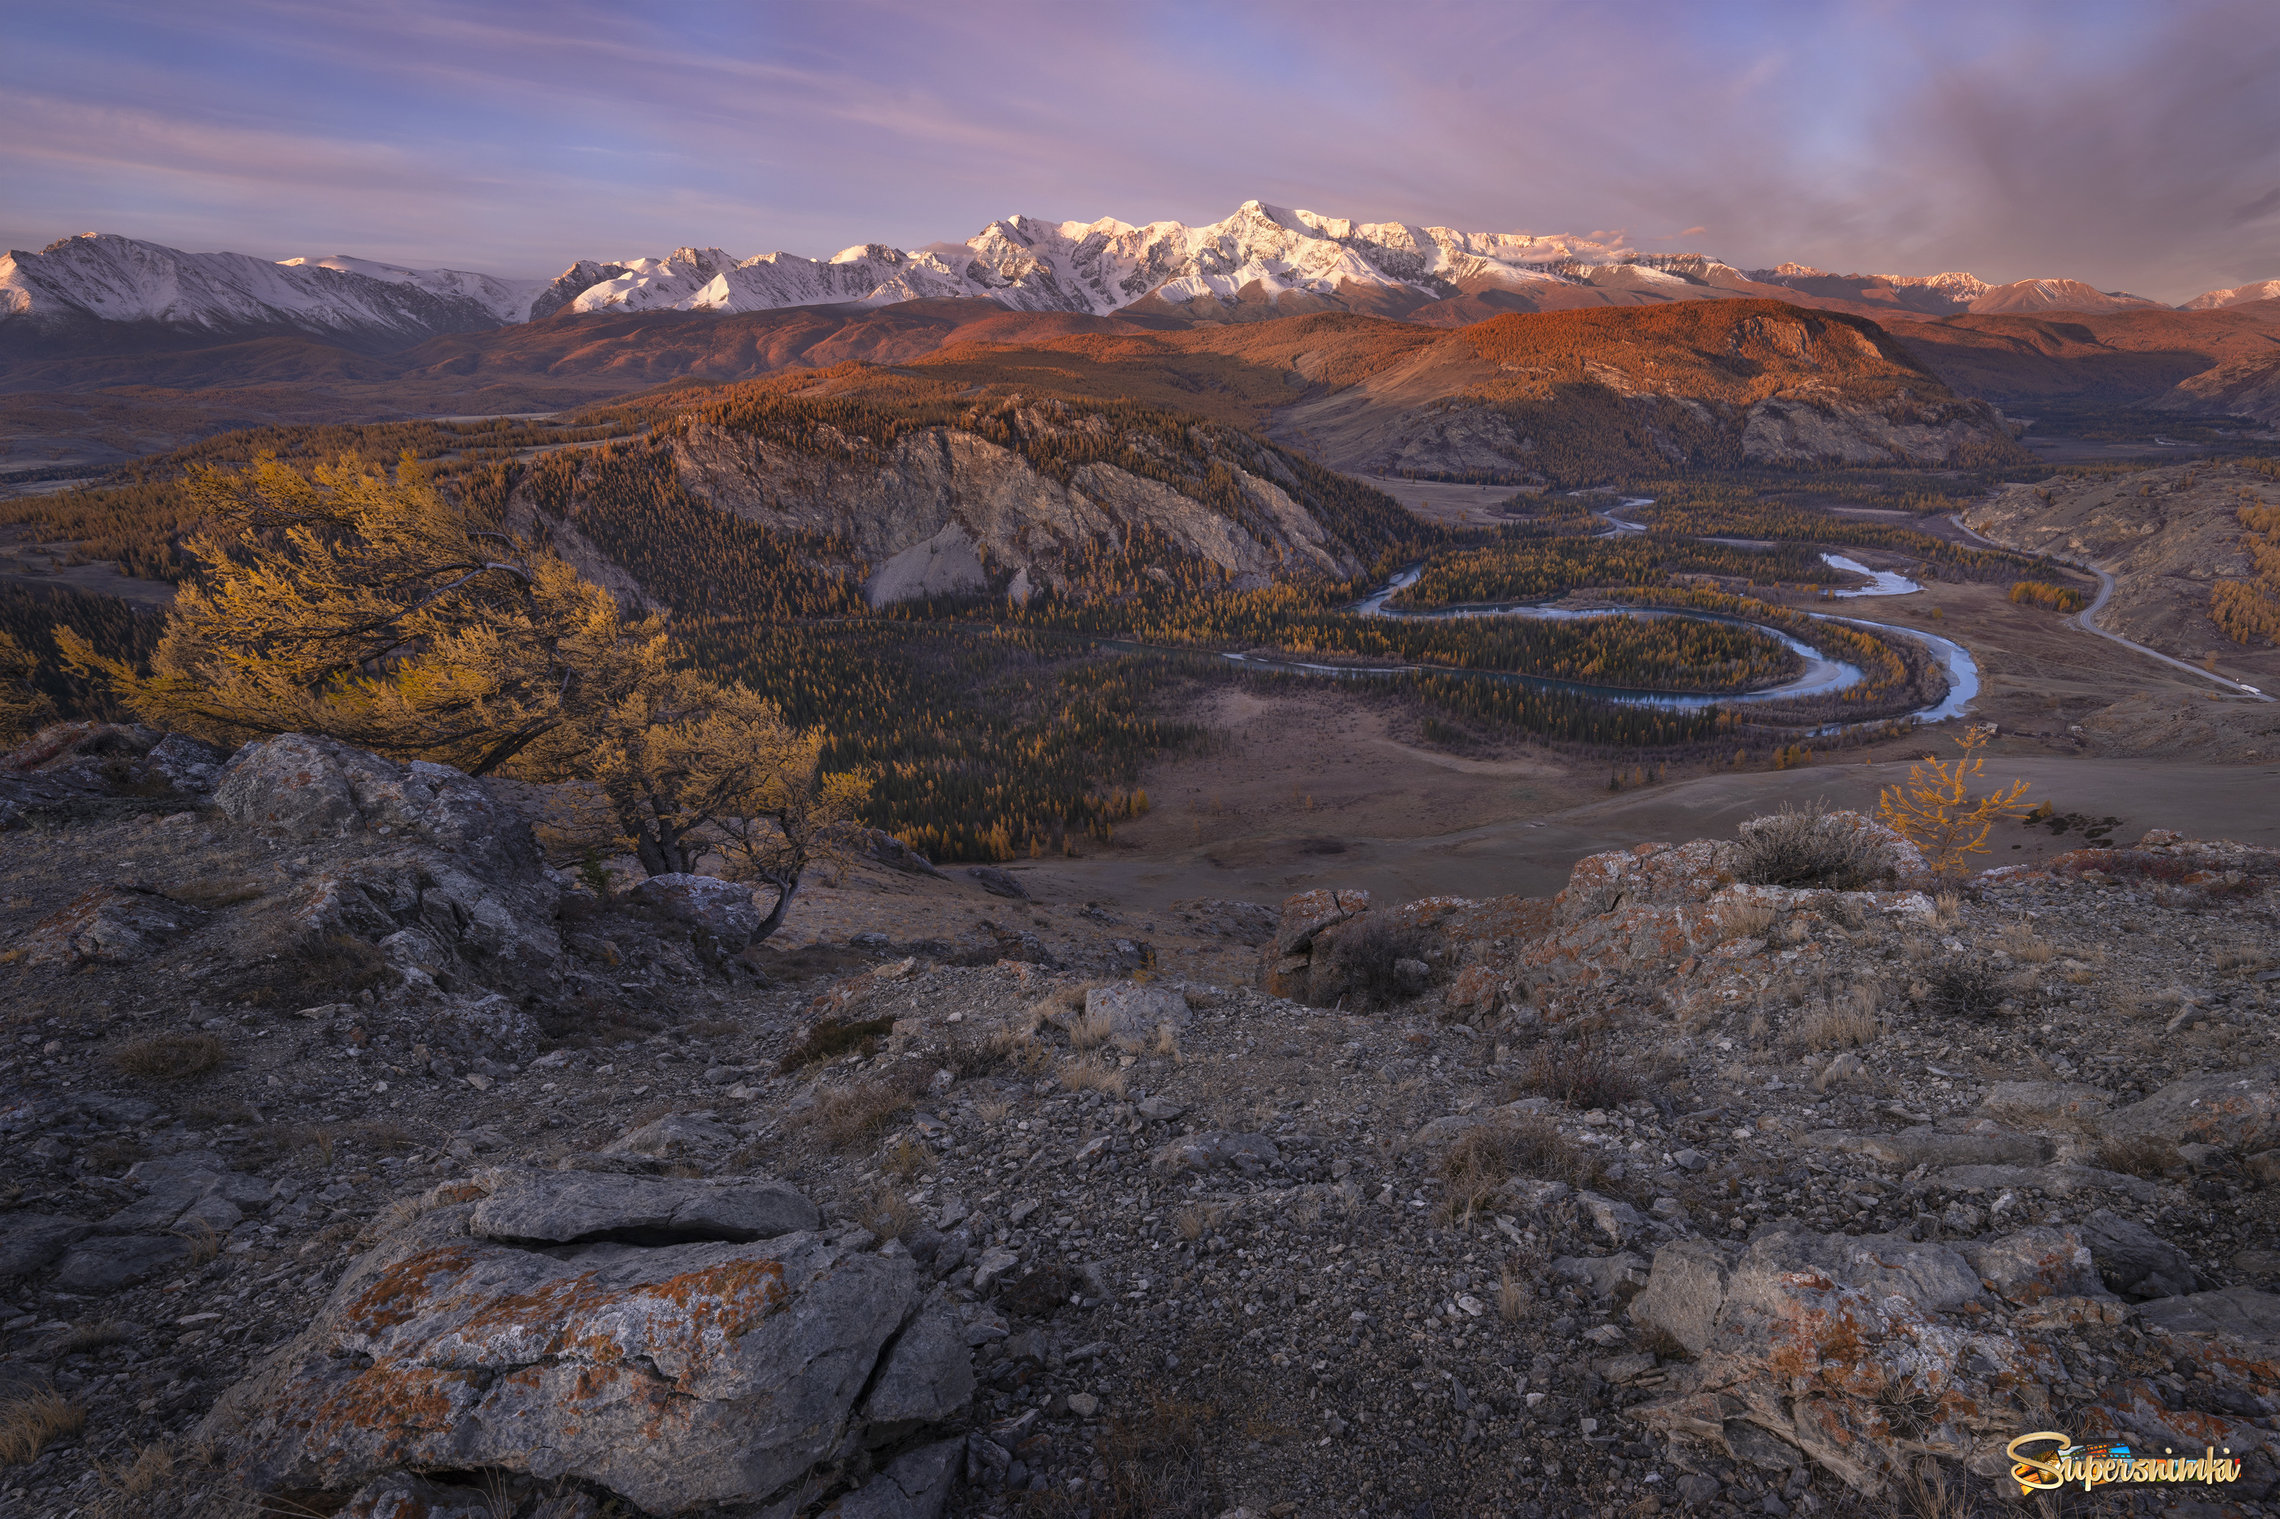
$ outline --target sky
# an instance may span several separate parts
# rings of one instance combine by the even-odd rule
[[[1796,260],[1841,272],[1972,272],[1994,281],[2061,275],[2170,301],[2280,273],[2280,6],[2266,0],[1934,4],[1873,0],[1445,4],[1331,0],[734,4],[703,0],[364,0],[358,4],[0,0],[0,244],[29,249],[87,230],[273,257],[337,254],[545,277],[577,259],[659,255],[681,244],[823,256],[853,244],[963,241],[997,216],[1213,222],[1249,198],[1341,216],[1491,231],[1618,233],[1647,251],[1700,251],[1746,268]]]

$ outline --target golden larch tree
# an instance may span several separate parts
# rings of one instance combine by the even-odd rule
[[[1947,762],[1932,754],[1912,765],[1906,783],[1882,790],[1877,816],[1916,845],[1936,872],[1944,875],[1962,871],[1967,855],[1986,851],[1988,834],[1997,821],[2023,815],[2028,809],[2020,799],[2029,788],[2026,780],[2015,781],[2006,789],[1973,796],[1984,766],[1982,751],[1992,731],[1974,724],[1953,740],[1962,752]]]

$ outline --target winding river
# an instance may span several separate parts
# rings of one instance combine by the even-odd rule
[[[1450,671],[1583,695],[1613,703],[1684,711],[1764,703],[1835,694],[1860,683],[1864,672],[1776,628],[1716,614],[1675,609],[1621,608],[1575,610],[1527,604],[1475,604],[1428,611],[1399,610],[1389,603],[1421,577],[1422,564],[1409,566],[1349,609],[1359,616],[1416,620],[1509,617],[1558,622],[1608,617],[1681,618],[1753,627],[1781,641],[1805,663],[1800,673],[1781,685],[1747,692],[1716,695],[1691,692],[1650,691],[1499,671]],[[1980,688],[1976,661],[1960,644],[1917,629],[1822,613],[1804,612],[1805,616],[1909,639],[1927,648],[1944,666],[1949,688],[1942,700],[1906,715],[1924,723],[1961,717]],[[1321,664],[1229,652],[1224,658],[1253,668],[1332,677],[1360,677],[1415,673],[1431,668],[1417,665],[1358,666]],[[1844,599],[1913,594],[1922,586],[1893,572],[1875,571],[1844,556],[1824,553],[1821,558],[1834,569],[1866,577],[1868,585],[1833,592]],[[1612,510],[1598,513],[1609,525],[1606,538],[1645,531],[1643,525],[1617,517]],[[1811,730],[1814,737],[1839,731],[1853,724],[1838,723]],[[1651,505],[1651,498],[1621,498],[1621,508]]]

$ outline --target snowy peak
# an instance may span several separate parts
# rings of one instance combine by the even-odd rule
[[[218,331],[294,328],[321,334],[384,334],[411,341],[437,332],[477,330],[523,319],[541,283],[506,281],[462,271],[406,269],[351,259],[270,261],[235,253],[196,254],[112,234],[89,233],[59,241],[35,254],[16,250],[0,260],[0,314],[48,323],[86,320],[157,323]]]
[[[993,221],[969,239],[906,250],[878,243],[855,244],[821,261],[781,251],[741,259],[717,247],[680,247],[662,256],[577,261],[552,281],[507,279],[461,270],[412,268],[340,254],[272,262],[235,253],[195,254],[115,235],[90,233],[0,260],[0,320],[153,322],[218,332],[289,329],[391,343],[571,314],[656,311],[736,313],[830,304],[877,306],[924,299],[988,299],[1015,310],[1104,316],[1149,299],[1164,307],[1236,305],[1291,296],[1398,314],[1457,297],[1479,297],[1488,311],[1766,294],[1783,286],[1807,301],[1918,318],[1969,312],[2113,311],[2154,303],[2060,278],[1994,285],[1961,271],[1924,276],[1835,274],[1795,261],[1748,273],[1699,254],[1641,253],[1617,233],[1476,232],[1401,222],[1362,222],[1251,198],[1218,222],[1048,221],[1019,213]],[[2199,296],[2187,310],[2280,296],[2280,280]]]
[[[2206,310],[2270,299],[2280,299],[2280,279],[2255,282],[2227,289],[2210,290],[2189,300],[2179,310]]]

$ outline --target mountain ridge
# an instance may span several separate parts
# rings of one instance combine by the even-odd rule
[[[1991,284],[1967,273],[1839,275],[1796,262],[1748,271],[1700,253],[1643,253],[1618,235],[1471,232],[1406,222],[1363,222],[1251,200],[1217,223],[1051,221],[1019,214],[997,220],[969,239],[908,250],[868,242],[819,260],[779,251],[741,259],[715,247],[683,246],[661,257],[577,260],[552,280],[507,278],[448,268],[420,269],[342,254],[271,261],[234,253],[192,253],[113,233],[86,233],[0,258],[0,325],[141,321],[222,333],[289,330],[402,342],[558,316],[669,310],[732,315],[810,306],[874,307],[926,300],[984,298],[1010,310],[1103,316],[1134,309],[1212,322],[1340,308],[1452,327],[1503,313],[1705,299],[1774,298],[1865,316],[1921,319],[1968,313],[2166,309],[2148,299],[2059,277]],[[2255,284],[2201,294],[2185,310],[2259,298]]]

